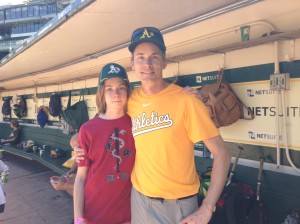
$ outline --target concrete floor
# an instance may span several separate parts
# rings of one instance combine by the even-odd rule
[[[2,161],[10,167],[10,174],[8,178],[8,182],[4,186],[6,191],[7,201],[4,213],[0,213],[0,224],[19,224],[23,223],[34,224],[70,224],[73,218],[73,199],[66,192],[53,189],[49,182],[51,176],[55,175],[55,173],[37,162],[12,155],[8,153],[5,153],[5,159]]]

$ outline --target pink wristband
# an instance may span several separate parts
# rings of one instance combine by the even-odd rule
[[[85,219],[81,217],[80,218],[76,218],[74,222],[74,224],[80,224],[81,222],[85,222]]]

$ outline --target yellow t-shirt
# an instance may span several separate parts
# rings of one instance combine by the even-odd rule
[[[167,199],[174,199],[196,194],[199,188],[199,181],[195,167],[194,156],[194,143],[219,135],[219,132],[209,117],[206,107],[200,100],[195,97],[182,92],[182,88],[171,83],[169,86],[159,93],[153,96],[148,96],[144,94],[141,88],[135,89],[132,93],[128,103],[128,112],[132,119],[133,127],[133,132],[136,148],[136,158],[131,177],[133,185],[136,190],[147,196],[156,197],[161,197]]]

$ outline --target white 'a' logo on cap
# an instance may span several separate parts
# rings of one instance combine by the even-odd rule
[[[120,72],[120,68],[118,67],[113,66],[115,65],[110,65],[110,72],[109,70],[108,74],[112,73],[116,73],[116,74]]]
[[[146,38],[150,38],[155,35],[154,34],[153,32],[148,32],[148,31],[145,27],[143,34],[140,38],[141,39]]]

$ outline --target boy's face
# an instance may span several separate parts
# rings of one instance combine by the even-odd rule
[[[124,111],[124,109],[127,103],[127,99],[128,93],[125,82],[123,79],[117,77],[113,77],[106,80],[105,79],[104,88],[104,94],[106,106],[106,112],[111,111]]]

